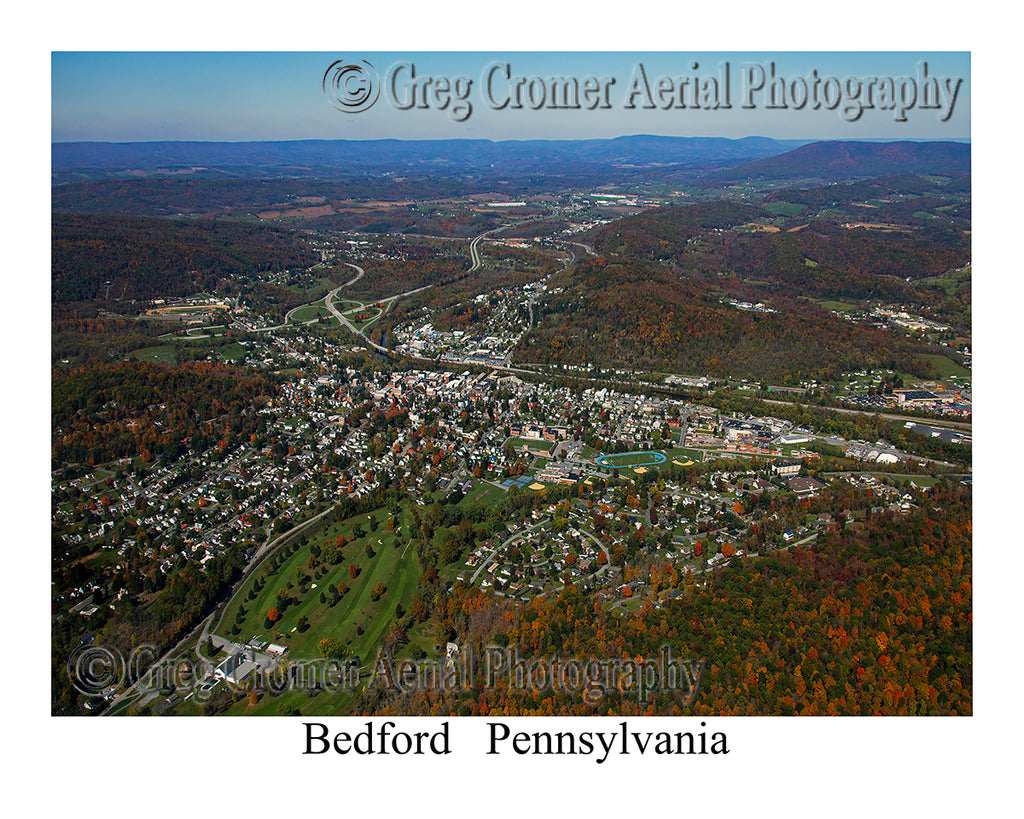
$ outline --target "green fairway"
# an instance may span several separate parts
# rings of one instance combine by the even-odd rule
[[[369,532],[368,514],[349,519],[311,536],[310,541],[322,546],[343,533],[349,538],[358,524],[366,534],[343,546],[341,559],[335,565],[326,565],[322,555],[311,570],[307,564],[311,554],[309,545],[303,546],[286,558],[258,591],[254,600],[247,599],[257,580],[264,577],[266,569],[257,569],[229,605],[217,633],[238,640],[253,638],[288,646],[291,659],[318,657],[317,643],[325,637],[335,637],[364,661],[371,658],[393,620],[397,603],[408,608],[421,571],[416,551],[404,542],[399,549],[394,547],[396,535],[386,529],[387,511],[378,509],[375,513],[379,524],[376,531]],[[287,606],[278,621],[269,629],[265,627],[266,612],[277,606],[277,594],[281,590],[299,601]],[[331,607],[329,587],[345,583],[349,590]],[[399,515],[405,527],[412,522],[406,504]],[[379,582],[387,590],[380,599],[373,601],[374,589]],[[231,631],[240,607],[244,608],[236,634]],[[349,576],[349,565],[356,565],[360,572],[355,579]],[[309,583],[298,583],[299,573],[314,578]],[[299,631],[298,626],[301,617],[306,617],[307,628]],[[326,566],[327,572],[317,579],[316,568]],[[368,543],[376,553],[372,558],[365,552]],[[320,593],[325,593],[326,602],[320,602]]]

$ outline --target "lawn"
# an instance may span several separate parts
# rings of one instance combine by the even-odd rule
[[[922,475],[893,473],[886,476],[886,479],[890,479],[899,484],[902,485],[912,481],[918,486],[923,487],[931,487],[943,480],[943,478],[929,475]],[[954,482],[958,479],[952,479]]]
[[[338,283],[328,278],[318,278],[309,287],[302,287],[307,282],[301,282],[294,285],[287,285],[287,289],[298,294],[311,301],[323,297],[331,290],[335,289],[338,285]]]
[[[224,325],[217,325],[213,326],[186,329],[186,337],[205,336],[221,336],[226,335],[227,330]]]
[[[917,286],[922,287],[936,287],[941,289],[948,295],[953,296],[961,287],[970,286],[971,278],[971,266],[967,265],[965,268],[947,273],[940,276],[921,279],[916,282]]]

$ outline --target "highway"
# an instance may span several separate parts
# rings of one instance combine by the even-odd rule
[[[946,427],[971,430],[972,426],[971,422],[964,422],[887,413],[879,413],[872,411],[828,406],[824,408],[814,404],[803,404],[795,402],[772,399],[762,399],[764,403],[795,406],[803,406],[813,409],[820,409],[848,414],[858,414],[870,416],[878,415],[883,418],[903,422],[907,421],[939,427]]]

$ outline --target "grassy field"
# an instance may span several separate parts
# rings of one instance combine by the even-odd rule
[[[700,450],[689,448],[681,448],[677,447],[664,450],[668,460],[671,461],[676,459],[684,463],[690,460],[698,461],[702,458],[703,454]]]
[[[322,317],[331,315],[325,304],[318,302],[318,303],[304,306],[297,309],[289,315],[289,323],[296,324],[305,322]]]
[[[948,295],[953,296],[961,287],[970,286],[971,280],[971,266],[969,265],[962,269],[950,272],[940,276],[921,279],[916,282],[916,285],[920,287],[935,287],[943,290]]]
[[[526,446],[533,450],[539,451],[550,452],[554,446],[553,442],[540,439],[513,438],[506,439],[505,445],[510,445],[517,449]]]
[[[499,501],[504,498],[506,494],[506,490],[501,487],[492,485],[481,480],[464,498],[463,503],[467,505],[477,503],[489,505]]]
[[[335,289],[339,283],[327,278],[320,278],[310,282],[308,280],[294,285],[287,285],[287,289],[300,295],[306,299],[312,301],[323,297],[331,290]]]
[[[930,363],[933,375],[938,378],[947,378],[951,376],[964,377],[970,376],[971,372],[967,370],[960,365],[945,356],[936,354],[924,354],[919,357]]]
[[[223,324],[214,326],[191,328],[186,331],[186,336],[198,337],[211,336],[217,337],[226,335],[227,329]]]
[[[346,317],[358,331],[363,332],[370,326],[380,319],[384,312],[383,310],[374,308],[358,308],[345,313]],[[361,320],[357,320],[357,316],[361,316],[367,314],[370,314]]]
[[[131,358],[138,361],[168,363],[176,363],[175,351],[173,345],[162,345],[160,346],[148,347],[133,351],[129,354]]]
[[[898,474],[894,473],[885,477],[894,481],[902,486],[912,481],[912,482],[921,487],[930,487],[940,482],[943,478],[926,475],[920,475]]]
[[[861,309],[858,305],[853,303],[835,300],[812,300],[823,309],[844,312],[849,312]]]
[[[799,214],[806,210],[806,206],[787,202],[776,201],[764,204],[764,210],[777,215],[790,216],[794,216]]]
[[[217,349],[216,351],[223,360],[233,362],[244,358],[247,353],[247,349],[237,342],[234,342]]]

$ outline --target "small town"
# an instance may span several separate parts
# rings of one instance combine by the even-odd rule
[[[493,335],[434,332],[429,321],[399,333],[400,349],[437,361],[430,369],[336,365],[341,358],[362,355],[364,348],[335,344],[300,325],[286,334],[266,333],[241,341],[238,362],[257,371],[309,373],[283,382],[276,397],[259,410],[259,434],[246,441],[144,463],[137,458],[59,470],[53,476],[54,527],[68,550],[85,548],[106,568],[53,604],[86,620],[161,585],[151,578],[132,577],[120,588],[114,580],[132,562],[153,560],[165,576],[192,562],[204,567],[232,546],[246,543],[245,560],[255,566],[279,537],[329,509],[339,498],[368,499],[383,487],[399,487],[412,503],[424,508],[439,502],[490,506],[507,497],[536,496],[525,515],[502,520],[465,554],[443,553],[443,577],[523,602],[576,583],[624,614],[655,592],[655,602],[678,593],[679,575],[699,578],[730,558],[812,542],[819,532],[836,524],[831,514],[795,514],[766,521],[755,516],[752,499],[777,494],[811,499],[835,480],[872,495],[874,508],[899,513],[912,507],[940,472],[970,480],[957,465],[902,450],[894,441],[850,439],[775,416],[726,412],[693,400],[650,394],[625,370],[606,373],[623,386],[556,386],[541,374],[514,371],[507,363],[520,320],[543,283],[491,294]],[[969,411],[969,391],[892,389],[883,404],[848,397],[843,403],[873,407],[932,409],[937,405]],[[904,427],[969,445],[970,433],[908,420]],[[702,377],[667,376],[665,387],[710,392],[719,380]],[[651,583],[663,562],[677,579]],[[742,381],[737,390],[765,394],[763,385]],[[194,310],[208,301],[198,297],[180,305]],[[825,467],[837,459],[845,459],[846,470]],[[203,313],[195,327],[216,319]]]

